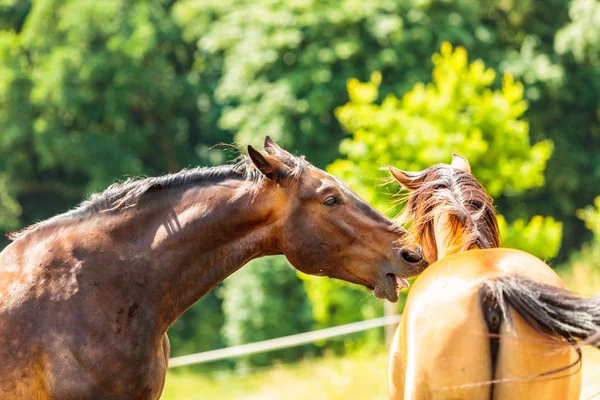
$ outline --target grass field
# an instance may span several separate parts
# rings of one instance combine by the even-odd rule
[[[386,380],[387,356],[383,350],[370,355],[364,353],[341,357],[328,356],[314,360],[308,360],[291,365],[277,365],[269,369],[242,376],[230,374],[208,376],[186,373],[180,374],[176,372],[169,373],[163,399],[169,400],[216,399],[224,400],[239,399],[247,400],[304,399],[318,400],[325,399],[331,400],[340,399],[387,399],[387,385]]]
[[[243,376],[228,374],[209,376],[186,373],[180,374],[175,371],[169,373],[163,399],[169,400],[216,399],[225,400],[238,399],[247,400],[304,399],[317,400],[326,399],[330,400],[341,399],[387,399],[386,393],[387,389],[386,374],[387,357],[383,349],[373,354],[361,353],[343,357],[328,356],[314,360],[308,360],[290,365],[277,365],[271,368]]]
[[[174,371],[169,373],[163,399],[172,400],[216,399],[223,400],[267,400],[284,399],[288,400],[305,399],[315,400],[360,399],[374,400],[387,399],[387,353],[382,349],[374,354],[359,353],[343,357],[330,356],[315,360],[306,361],[291,365],[278,365],[268,369],[242,376],[231,373],[204,375]],[[600,351],[588,347],[584,351],[583,378],[584,384],[581,399],[586,400],[597,394],[600,400]]]

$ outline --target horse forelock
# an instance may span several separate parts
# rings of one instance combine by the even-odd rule
[[[445,164],[438,164],[415,174],[414,179],[423,181],[418,188],[400,199],[407,202],[398,219],[399,223],[410,223],[410,234],[406,240],[414,243],[419,242],[426,237],[435,245],[434,225],[436,217],[443,214],[447,215],[449,223],[447,227],[452,235],[458,235],[461,231],[465,234],[462,251],[475,246],[483,249],[500,246],[500,236],[493,201],[478,181],[469,173],[451,167]]]

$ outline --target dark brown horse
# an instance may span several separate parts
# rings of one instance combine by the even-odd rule
[[[186,170],[168,176],[129,181],[114,185],[67,213],[50,219],[12,236],[14,240],[0,255],[0,399],[156,399],[162,393],[169,355],[167,329],[188,308],[225,278],[253,258],[284,253],[294,266],[305,273],[332,277],[363,285],[373,290],[377,297],[397,301],[397,279],[418,274],[425,265],[419,252],[394,245],[406,233],[358,197],[338,179],[283,150],[267,137],[263,154],[249,147],[249,157],[234,165]]]
[[[600,329],[600,297],[590,299],[578,297],[563,289],[563,284],[550,267],[532,255],[514,249],[500,249],[500,236],[491,199],[471,174],[468,162],[456,154],[451,165],[440,164],[420,172],[410,173],[391,168],[392,175],[411,192],[400,220],[413,223],[408,243],[415,241],[422,243],[425,258],[431,264],[417,280],[408,297],[404,315],[393,342],[390,358],[390,395],[394,399],[578,399],[581,386],[580,362],[581,354],[574,344],[578,340],[600,343],[595,335]]]

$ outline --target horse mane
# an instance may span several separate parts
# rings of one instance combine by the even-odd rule
[[[24,236],[38,227],[47,225],[70,218],[85,217],[105,211],[117,211],[136,206],[142,197],[151,191],[175,188],[191,184],[206,182],[212,183],[230,179],[236,179],[259,182],[264,179],[264,175],[255,167],[248,156],[241,155],[232,164],[209,167],[197,167],[189,169],[184,169],[178,172],[157,177],[135,178],[130,178],[122,182],[114,183],[101,193],[95,193],[71,210],[34,224],[21,230],[7,235],[9,239],[14,240]],[[285,164],[291,168],[291,177],[296,180],[311,164],[302,157],[292,157],[280,157]],[[260,185],[256,185],[257,191]]]
[[[418,242],[427,237],[435,247],[434,222],[436,216],[445,213],[450,217],[450,228],[453,234],[457,234],[461,228],[465,233],[465,239],[462,250],[467,250],[474,246],[484,249],[496,247],[500,247],[501,240],[493,201],[482,186],[471,174],[444,164],[437,164],[422,171],[406,173],[410,179],[421,184],[407,196],[406,204],[399,217],[399,223],[412,223],[408,240]]]

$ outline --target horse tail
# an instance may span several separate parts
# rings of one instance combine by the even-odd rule
[[[580,296],[565,289],[544,284],[519,276],[510,275],[498,277],[485,281],[480,287],[479,291],[484,317],[490,333],[498,334],[501,323],[504,320],[513,331],[514,329],[508,306],[513,308],[535,331],[553,338],[559,336],[571,343],[590,344],[600,349],[600,295],[588,298]]]

